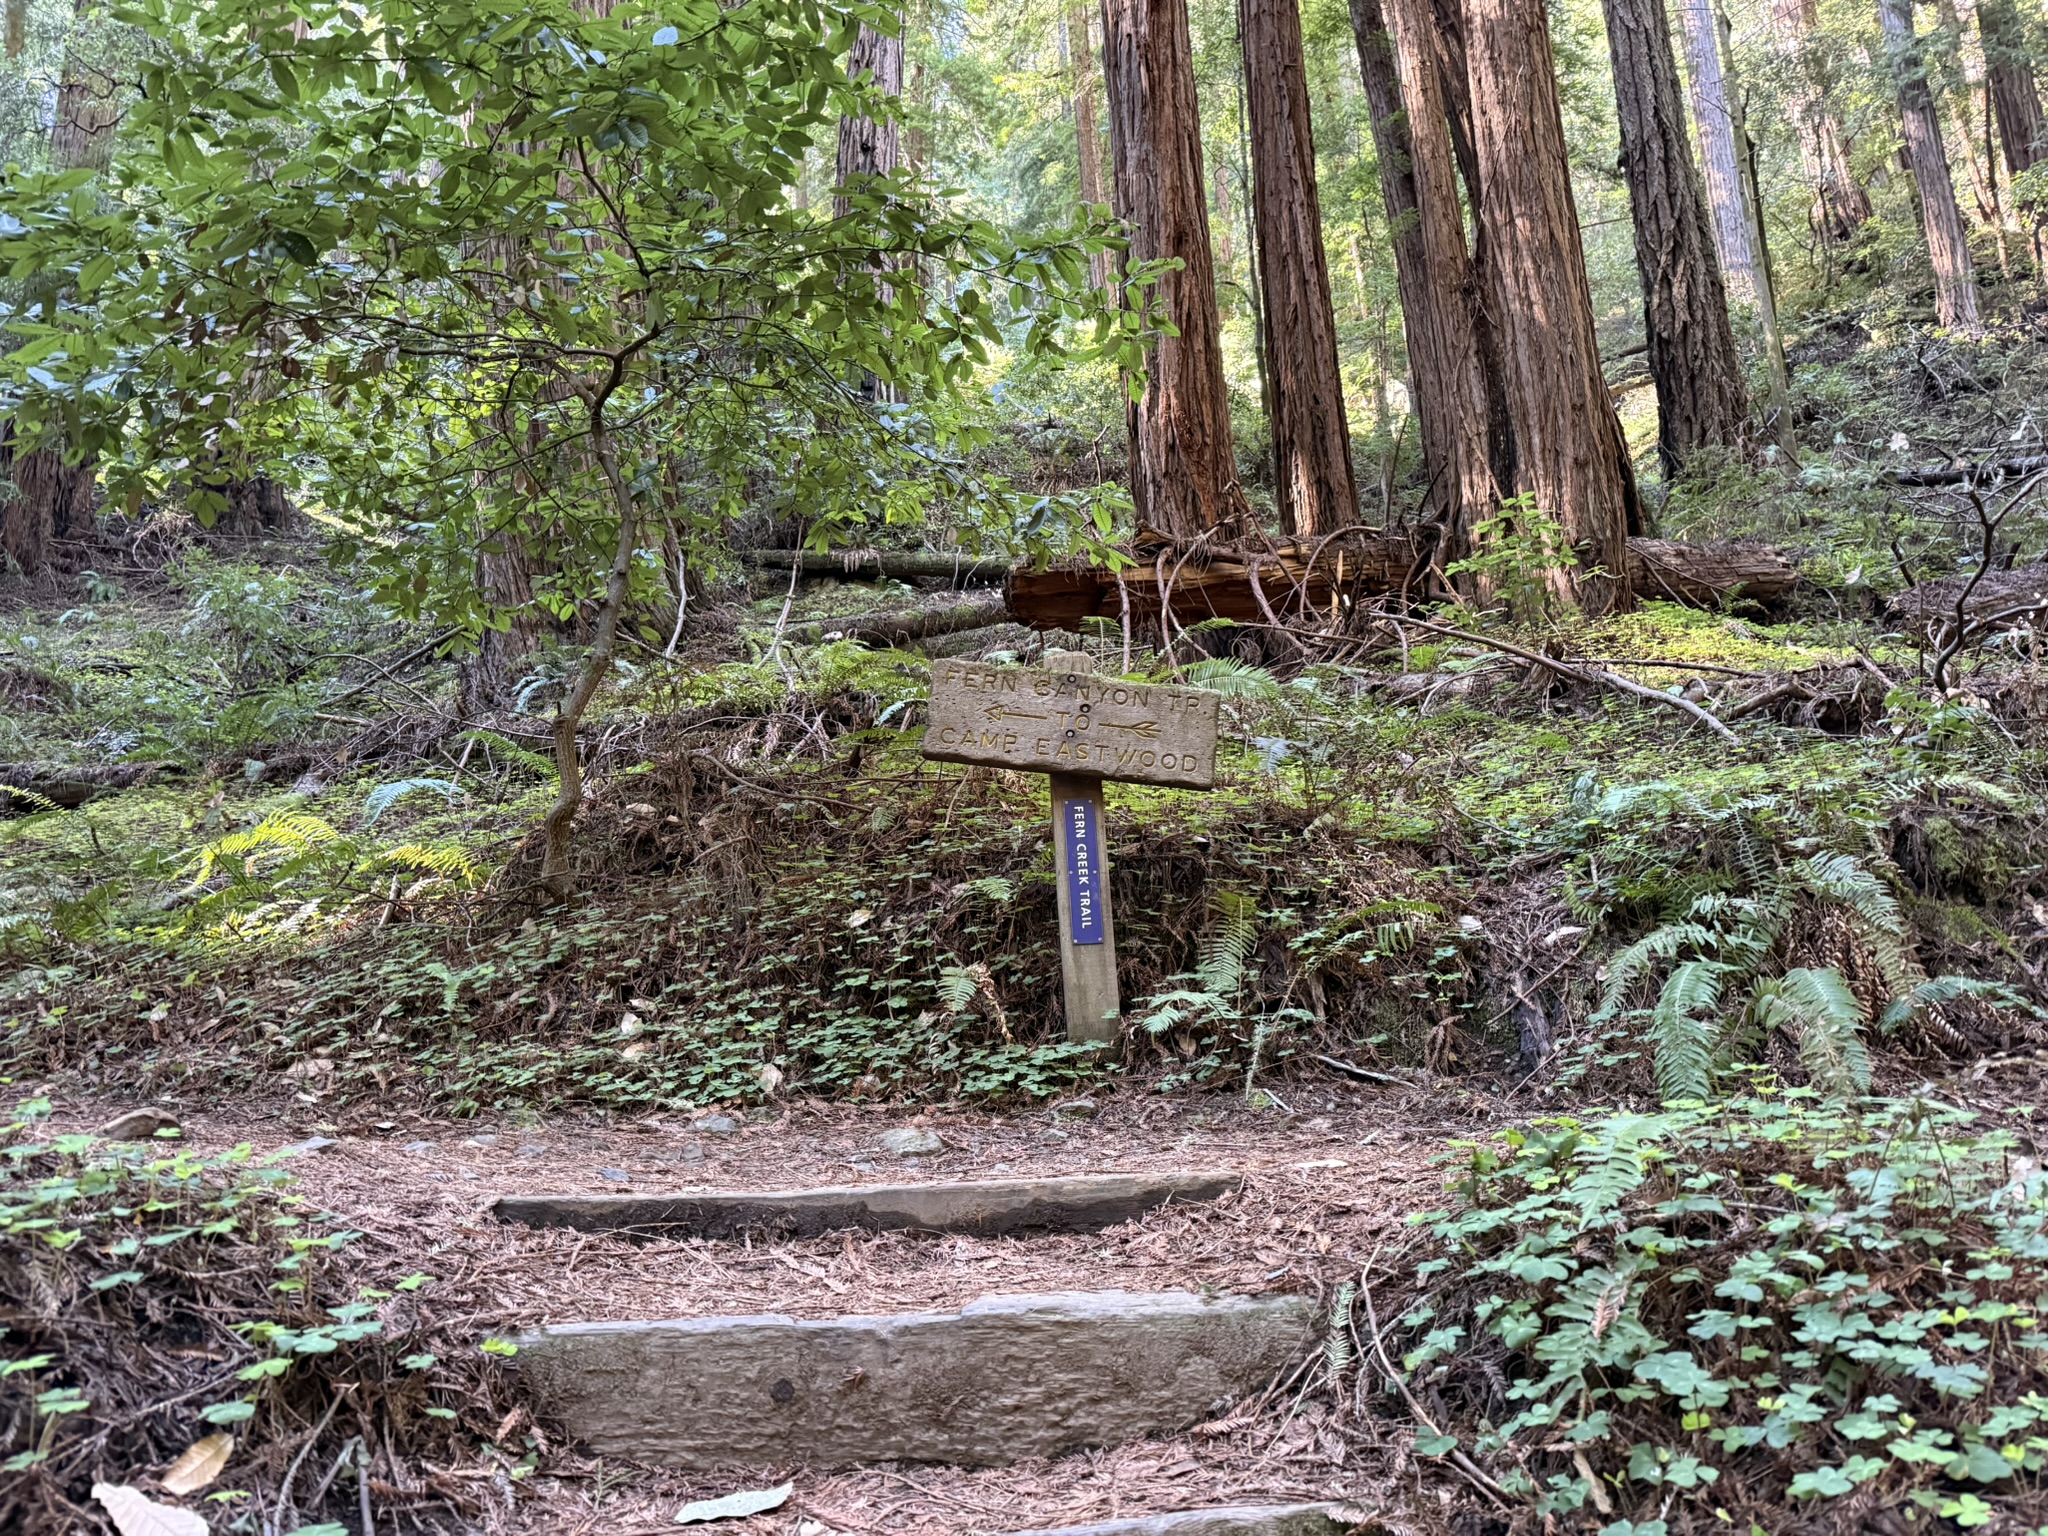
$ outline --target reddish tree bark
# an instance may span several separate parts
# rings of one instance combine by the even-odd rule
[[[899,129],[893,118],[881,122],[863,116],[841,118],[837,143],[837,174],[840,187],[854,190],[863,179],[889,175],[902,165]],[[848,74],[856,80],[871,76],[873,88],[892,97],[902,95],[904,57],[902,36],[881,33],[862,23],[848,59]],[[844,217],[850,209],[843,193],[835,198],[835,217]]]
[[[2018,12],[2011,0],[1980,0],[1978,15],[1999,142],[2010,174],[2017,175],[2048,157],[2048,123],[2045,123],[2032,60]]]
[[[1753,423],[1713,239],[1706,196],[1692,158],[1670,32],[1662,0],[1605,0],[1604,6],[1616,91],[1624,176],[1629,187],[1636,254],[1644,300],[1649,362],[1658,398],[1660,457],[1667,475],[1678,475],[1691,454],[1706,446],[1739,447],[1747,441]]]
[[[1131,489],[1140,523],[1175,537],[1191,538],[1247,511],[1236,470],[1223,365],[1191,43],[1184,0],[1104,0],[1104,68],[1109,104],[1116,211],[1132,228],[1130,256],[1133,261],[1178,260],[1182,267],[1163,275],[1155,294],[1178,334],[1158,339],[1142,396],[1129,407]]]
[[[1425,0],[1391,0],[1395,28],[1390,30],[1379,0],[1352,0],[1351,11],[1393,249],[1409,362],[1409,379],[1424,453],[1428,515],[1442,523],[1449,559],[1463,555],[1470,529],[1499,498],[1489,458],[1487,396],[1474,329],[1477,291],[1458,193],[1457,171],[1436,58],[1428,43],[1430,28]],[[1397,49],[1407,77],[1405,85],[1395,66]]]
[[[1577,559],[1548,574],[1553,594],[1594,614],[1630,605],[1624,543],[1640,519],[1626,444],[1601,369],[1543,0],[1466,0],[1466,50],[1481,189],[1480,216],[1504,300],[1498,320],[1503,384],[1512,419],[1516,454],[1515,487],[1558,521]]]
[[[1264,330],[1280,526],[1284,532],[1313,534],[1355,523],[1357,505],[1326,250],[1323,242],[1298,0],[1239,0],[1240,39],[1245,64],[1253,178],[1253,201],[1265,319]]]
[[[1973,333],[1980,325],[1979,299],[1970,252],[1920,44],[1913,25],[1909,0],[1879,0],[1880,17],[1891,59],[1905,142],[1920,197],[1923,227],[1935,277],[1937,318],[1944,327]]]

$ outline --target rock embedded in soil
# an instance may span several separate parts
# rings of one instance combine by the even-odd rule
[[[178,1119],[167,1111],[152,1107],[146,1107],[124,1113],[101,1126],[97,1134],[112,1141],[139,1141],[151,1139],[163,1130],[175,1131],[179,1129]]]
[[[1333,1504],[1296,1504],[1283,1506],[1234,1506],[1114,1520],[1100,1523],[1014,1533],[1010,1536],[1336,1536],[1371,1528],[1364,1513]]]
[[[534,1195],[502,1197],[493,1208],[500,1219],[535,1226],[564,1226],[585,1231],[659,1231],[666,1234],[730,1239],[750,1230],[803,1238],[841,1229],[947,1231],[985,1236],[1030,1232],[1083,1232],[1118,1224],[1172,1201],[1210,1201],[1238,1187],[1237,1173],[1208,1172],[1087,1175],[902,1185],[852,1186],[773,1192],[719,1192],[682,1195]]]
[[[701,1134],[724,1136],[737,1134],[741,1127],[738,1121],[726,1115],[713,1115],[698,1120],[692,1123],[690,1129]]]
[[[804,1321],[775,1316],[562,1325],[516,1336],[513,1364],[546,1414],[597,1454],[692,1470],[805,1463],[822,1470],[892,1460],[992,1467],[1179,1429],[1265,1387],[1309,1345],[1315,1310],[1306,1298],[1103,1292],[985,1298],[958,1311]]]
[[[883,1150],[897,1157],[907,1157],[933,1155],[946,1150],[946,1144],[937,1133],[919,1128],[905,1127],[890,1130],[881,1136],[880,1145]]]

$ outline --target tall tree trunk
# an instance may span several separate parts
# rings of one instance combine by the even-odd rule
[[[20,57],[25,52],[28,8],[27,0],[5,0],[4,18],[5,46],[6,57],[12,59]]]
[[[1759,296],[1758,258],[1744,204],[1740,150],[1737,143],[1711,0],[1677,0],[1684,38],[1693,114],[1698,134],[1705,189],[1712,214],[1716,248],[1728,293],[1738,303],[1756,304]]]
[[[879,121],[863,116],[842,117],[839,125],[837,147],[837,174],[840,187],[855,191],[864,179],[889,175],[899,169],[902,163],[898,124],[892,119]],[[857,80],[869,76],[874,89],[893,98],[902,94],[904,57],[902,36],[880,32],[862,23],[846,64],[849,76]],[[835,198],[835,217],[844,217],[850,209],[844,191]]]
[[[1282,531],[1306,535],[1326,532],[1356,522],[1357,505],[1331,290],[1318,196],[1298,0],[1239,0],[1240,35],[1246,73],[1253,170],[1253,195],[1264,307],[1278,509]]]
[[[0,550],[24,572],[33,573],[48,564],[51,541],[82,530],[91,523],[95,473],[91,463],[68,464],[63,447],[53,444],[16,457],[9,431],[6,458],[13,492],[0,502]],[[57,170],[106,169],[122,110],[116,78],[81,53],[75,39],[67,52],[57,94],[49,150],[51,163]],[[78,0],[76,15],[83,17],[86,0]],[[9,11],[10,53],[14,19]]]
[[[1764,205],[1758,180],[1756,146],[1747,133],[1745,95],[1737,74],[1730,24],[1720,0],[1712,0],[1718,53],[1724,68],[1724,86],[1740,176],[1741,207],[1754,252],[1755,307],[1764,336],[1770,391],[1770,418],[1786,456],[1797,459],[1797,446],[1788,404],[1790,376],[1775,293],[1775,280],[1763,211]]]
[[[2012,196],[2012,179],[2048,158],[2048,124],[2044,118],[2033,62],[2021,20],[2012,0],[1980,0],[1978,14],[1987,67],[1986,80],[1989,108],[2008,173],[2008,198]],[[2048,285],[2048,199],[2014,203],[2014,209],[2030,223],[2036,281]]]
[[[1850,141],[1831,99],[1837,87],[1836,73],[1822,46],[1811,37],[1819,23],[1817,0],[1775,0],[1772,19],[1781,42],[1796,55],[1800,86],[1793,99],[1793,110],[1809,178],[1814,188],[1813,226],[1823,239],[1836,243],[1849,237],[1873,215],[1868,195],[1854,176],[1850,164]]]
[[[841,118],[837,138],[835,218],[845,218],[851,210],[849,195],[871,179],[893,175],[902,165],[899,125],[892,116],[880,121],[862,115]],[[857,81],[867,78],[873,89],[894,99],[902,94],[904,57],[902,36],[883,33],[861,23],[847,61],[848,75]],[[890,391],[876,375],[865,374],[861,391],[868,400],[887,400]],[[882,283],[879,296],[885,305],[892,295],[890,285]],[[878,258],[874,266],[885,266]]]
[[[1489,407],[1475,333],[1477,289],[1458,193],[1458,177],[1426,0],[1393,0],[1393,32],[1377,0],[1351,0],[1351,11],[1392,244],[1408,354],[1411,397],[1423,447],[1426,485],[1425,515],[1440,523],[1449,560],[1463,556],[1473,524],[1488,515],[1499,496],[1489,455]],[[1407,81],[1396,71],[1397,49]]]
[[[1974,270],[1937,115],[1911,13],[1911,0],[1879,0],[1880,17],[1890,53],[1905,142],[1920,199],[1922,220],[1935,277],[1937,318],[1943,327],[1972,333],[1980,327],[1979,302]]]
[[[1595,614],[1630,606],[1624,543],[1640,519],[1628,449],[1600,367],[1590,288],[1582,248],[1543,0],[1468,0],[1466,43],[1475,139],[1482,181],[1480,215],[1505,300],[1500,322],[1503,378],[1516,444],[1516,487],[1558,521],[1577,559],[1547,577],[1554,595]]]
[[[1694,451],[1707,446],[1741,447],[1753,426],[1703,190],[1686,133],[1680,84],[1663,0],[1604,0],[1617,100],[1623,168],[1630,193],[1636,253],[1644,299],[1649,361],[1658,399],[1660,457],[1667,475],[1676,477]]]
[[[1132,227],[1130,256],[1133,261],[1179,260],[1181,268],[1163,274],[1155,293],[1177,333],[1156,342],[1142,396],[1129,407],[1131,488],[1139,522],[1174,537],[1194,537],[1248,512],[1236,472],[1222,353],[1191,44],[1184,0],[1104,0],[1104,68],[1108,97],[1117,213]]]
[[[1100,132],[1097,115],[1097,74],[1089,11],[1078,4],[1068,11],[1067,24],[1073,116],[1075,123],[1080,200],[1090,207],[1108,204],[1103,181]],[[1106,290],[1114,279],[1113,260],[1109,252],[1099,252],[1090,257],[1090,282],[1099,290]]]
[[[2017,176],[2048,157],[2048,132],[2024,28],[2013,0],[1979,0],[1978,15],[1999,142],[2010,176]]]

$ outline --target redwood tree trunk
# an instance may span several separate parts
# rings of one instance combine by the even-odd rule
[[[1409,378],[1424,454],[1427,485],[1426,513],[1441,522],[1450,559],[1462,556],[1472,524],[1487,515],[1499,495],[1489,460],[1487,392],[1481,374],[1474,324],[1477,295],[1436,58],[1427,45],[1430,34],[1426,0],[1392,0],[1396,31],[1391,35],[1379,0],[1351,0],[1351,10],[1395,261],[1409,362]],[[1398,46],[1407,77],[1405,88],[1394,62]]]
[[[2011,0],[1980,0],[1978,14],[1999,141],[2010,175],[2018,175],[2048,157],[2048,135],[2031,58],[2020,18]]]
[[[51,541],[84,529],[91,521],[95,475],[91,463],[69,464],[57,443],[16,457],[9,431],[5,456],[13,491],[0,502],[0,551],[23,572],[33,573],[48,564]],[[49,149],[51,163],[57,170],[106,169],[122,110],[115,76],[74,50],[68,52],[57,92]],[[8,48],[14,53],[14,19],[10,8]],[[80,0],[76,10],[82,15],[85,1]]]
[[[1480,213],[1504,300],[1499,318],[1503,383],[1516,437],[1516,488],[1559,523],[1577,559],[1548,574],[1553,595],[1595,614],[1629,606],[1624,543],[1639,518],[1627,448],[1601,369],[1543,0],[1468,0],[1466,41],[1475,141],[1482,181]]]
[[[1867,193],[1853,175],[1849,159],[1850,141],[1832,101],[1838,75],[1824,48],[1811,38],[1819,23],[1817,0],[1776,0],[1773,9],[1774,26],[1782,43],[1796,54],[1800,86],[1792,101],[1804,161],[1814,189],[1813,227],[1830,241],[1846,240],[1873,215]]]
[[[1253,177],[1253,198],[1265,319],[1264,337],[1270,386],[1278,510],[1282,531],[1305,534],[1325,532],[1356,522],[1357,506],[1329,275],[1318,198],[1298,0],[1239,0],[1240,38],[1245,63]]]
[[[1156,297],[1179,334],[1158,339],[1141,398],[1129,407],[1131,489],[1140,523],[1177,538],[1196,536],[1247,511],[1236,471],[1221,348],[1191,43],[1184,0],[1104,0],[1104,69],[1108,93],[1117,213],[1132,227],[1130,258],[1137,263],[1172,258],[1183,265],[1162,275]]]
[[[901,166],[899,131],[895,121],[878,122],[864,116],[841,118],[837,144],[837,174],[840,187],[855,190],[863,179],[891,174]],[[848,59],[848,74],[856,80],[871,75],[873,88],[894,98],[902,94],[904,57],[902,36],[882,33],[862,23]],[[844,217],[849,210],[843,193],[835,199],[835,217]]]
[[[1922,53],[1911,19],[1910,0],[1879,0],[1880,17],[1891,57],[1906,146],[1920,197],[1923,225],[1935,278],[1937,318],[1944,327],[1973,333],[1980,325],[1978,295],[1972,261]]]
[[[1630,192],[1636,253],[1644,299],[1649,361],[1658,399],[1660,456],[1667,476],[1677,476],[1693,452],[1707,446],[1739,447],[1748,439],[1752,424],[1703,188],[1694,165],[1685,127],[1679,79],[1662,0],[1605,0],[1604,6],[1615,82],[1624,173]]]
[[[1097,77],[1089,14],[1085,7],[1075,6],[1068,13],[1067,26],[1070,55],[1072,102],[1075,124],[1080,200],[1091,207],[1107,204],[1102,172],[1100,135],[1097,117]],[[1108,289],[1114,277],[1112,257],[1109,252],[1098,252],[1090,257],[1090,277],[1094,288]]]
[[[1718,31],[1710,0],[1677,0],[1685,43],[1694,120],[1698,132],[1706,195],[1712,214],[1716,248],[1728,293],[1738,302],[1754,305],[1759,299],[1758,257],[1744,204],[1740,158],[1718,41]]]

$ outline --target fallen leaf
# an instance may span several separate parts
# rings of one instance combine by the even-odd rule
[[[220,1476],[234,1448],[234,1437],[223,1433],[206,1435],[183,1452],[163,1475],[161,1481],[165,1490],[175,1495],[185,1495],[204,1489]]]
[[[92,1489],[92,1497],[105,1507],[121,1536],[210,1536],[206,1520],[196,1513],[153,1502],[130,1486],[95,1483]]]
[[[716,1499],[694,1502],[682,1507],[675,1517],[677,1524],[698,1523],[750,1515],[779,1508],[793,1495],[794,1485],[792,1481],[773,1488],[742,1491]]]

